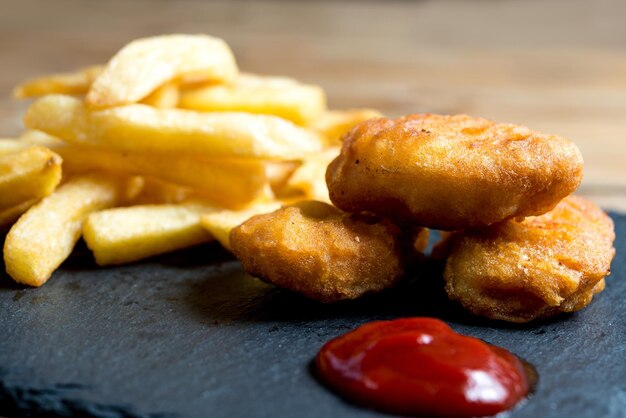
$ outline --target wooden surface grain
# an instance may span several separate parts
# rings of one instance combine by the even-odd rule
[[[325,87],[331,108],[374,107],[391,116],[415,112],[465,113],[525,125],[531,128],[568,137],[580,147],[585,159],[585,179],[579,191],[607,208],[626,211],[626,24],[626,2],[619,0],[535,0],[329,1],[281,1],[119,0],[103,1],[71,0],[0,0],[0,136],[17,135],[21,129],[21,116],[28,102],[16,102],[9,96],[13,86],[23,79],[46,73],[59,72],[106,61],[119,48],[133,38],[164,33],[206,33],[222,37],[233,47],[241,69],[258,73],[287,75]]]

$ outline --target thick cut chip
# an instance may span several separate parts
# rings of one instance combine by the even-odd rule
[[[86,94],[94,80],[103,70],[104,66],[92,66],[76,72],[49,75],[27,81],[17,86],[13,92],[14,97],[19,98],[25,98],[42,96],[50,94],[82,95]]]
[[[223,40],[205,35],[167,35],[135,40],[124,47],[112,58],[103,71],[94,81],[86,97],[87,105],[94,107],[110,107],[139,102],[165,83],[175,80],[196,82],[203,81],[229,82],[236,78],[238,71],[232,51]]]
[[[166,204],[180,203],[192,197],[194,193],[192,189],[168,182],[163,181],[152,177],[146,177],[144,180],[144,185],[141,191],[131,203],[133,205]]]
[[[402,230],[389,222],[370,215],[348,214],[322,202],[306,201],[290,206],[286,206],[274,212],[253,217],[232,231],[230,237],[233,252],[241,262],[246,272],[276,285],[301,293],[310,298],[323,302],[332,302],[357,298],[367,293],[378,292],[395,284],[402,277],[406,261]]]
[[[300,165],[299,161],[271,161],[266,164],[266,173],[270,182],[271,188],[275,196],[280,196],[289,178]]]
[[[238,226],[253,216],[271,212],[281,207],[281,202],[273,201],[262,201],[260,200],[241,210],[220,210],[202,215],[201,222],[204,228],[226,249],[231,250],[230,239],[230,234],[233,228]]]
[[[263,164],[254,161],[238,160],[204,160],[189,158],[167,157],[163,155],[144,153],[124,153],[99,150],[92,147],[68,147],[56,149],[64,157],[68,170],[78,172],[87,172],[95,169],[108,170],[120,173],[149,176],[193,188],[195,192],[204,196],[218,204],[233,208],[240,207],[262,196],[266,195],[269,184]]]
[[[612,221],[603,211],[591,202],[581,197],[570,196],[557,205],[553,210],[541,216],[525,218],[524,222],[508,221],[485,228],[451,234],[443,246],[448,256],[444,274],[447,292],[450,298],[458,301],[472,313],[490,318],[514,322],[526,322],[536,318],[551,316],[560,312],[572,312],[582,309],[590,303],[593,296],[604,288],[604,278],[609,274],[611,261],[615,253],[613,242],[615,235]]]
[[[324,91],[318,86],[303,84],[287,77],[273,77],[243,74],[230,84],[214,84],[202,86],[192,86],[183,90],[179,106],[183,108],[204,111],[238,111],[279,116],[298,124],[307,124],[319,118],[326,109],[326,99]]]
[[[339,154],[339,148],[329,148],[320,153],[310,155],[304,158],[301,164],[288,179],[284,189],[285,195],[301,193],[308,199],[330,203],[327,185],[326,186],[325,175],[328,166]]]
[[[190,247],[202,243],[210,241],[213,237],[201,225],[200,220],[201,214],[216,210],[209,206],[192,203],[185,204],[159,205],[146,205],[110,209],[90,214],[83,227],[83,237],[94,255],[96,262],[102,266],[107,265],[128,263],[152,256]]]
[[[10,138],[0,138],[0,156],[12,153],[24,149],[30,145],[22,142],[18,139]]]
[[[83,173],[95,170],[110,171],[130,175],[138,175],[150,177],[191,188],[197,193],[211,200],[217,204],[231,208],[241,207],[259,198],[267,196],[269,185],[264,162],[258,160],[228,159],[201,159],[176,155],[171,156],[146,152],[142,153],[110,151],[93,147],[75,146],[38,131],[27,131],[22,137],[24,141],[48,146],[61,156],[64,162],[64,170],[73,173]]]
[[[7,209],[21,204],[27,201],[44,197],[52,193],[61,180],[61,157],[45,147],[35,145],[5,153],[0,153],[0,210]]]
[[[141,101],[141,103],[154,107],[159,108],[173,108],[177,106],[179,102],[179,86],[175,83],[171,82],[163,85],[155,90],[155,91]]]
[[[177,109],[158,109],[145,105],[137,104],[101,110],[88,110],[80,100],[69,96],[49,95],[36,101],[29,109],[25,117],[26,127],[40,130],[74,144],[96,146],[126,152],[164,152],[181,155],[210,158],[225,157],[290,159],[299,158],[308,153],[321,150],[322,139],[311,132],[288,121],[274,116],[224,112],[206,113]]]
[[[383,116],[379,111],[372,109],[348,109],[346,110],[333,110],[327,111],[309,125],[310,128],[322,134],[327,139],[328,143],[333,145],[341,143],[343,136],[360,123],[370,119],[382,117]]]
[[[12,207],[0,210],[0,231],[6,232],[7,227],[11,225],[18,220],[20,216],[24,213],[32,206],[37,203],[37,199],[33,199],[19,204]]]
[[[126,197],[128,182],[122,180],[93,175],[75,177],[60,187],[53,193],[28,210],[9,231],[4,244],[4,260],[7,273],[17,282],[36,287],[43,285],[62,262],[67,258],[81,234],[83,222],[89,213],[119,204]]]
[[[370,211],[397,221],[444,230],[452,230],[489,225],[506,219],[543,214],[551,209],[562,199],[573,192],[581,181],[583,164],[579,149],[571,142],[561,137],[543,134],[524,127],[497,123],[464,115],[448,116],[425,114],[393,119],[379,118],[363,122],[345,137],[341,155],[330,164],[326,176],[331,200],[338,207],[349,212]]]
[[[58,146],[67,145],[66,143],[58,138],[48,134],[42,131],[31,129],[25,129],[16,140],[21,147],[27,147],[31,145],[39,145],[50,148]]]

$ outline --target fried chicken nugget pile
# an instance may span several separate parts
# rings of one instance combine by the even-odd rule
[[[303,294],[308,297],[325,303],[357,298],[367,293],[377,292],[395,284],[403,275],[408,254],[403,242],[403,231],[392,223],[373,215],[345,213],[326,203],[315,201],[306,201],[282,208],[272,213],[253,217],[232,231],[230,237],[233,252],[242,263],[246,272],[274,284]],[[420,245],[415,250],[423,250],[425,245],[424,230],[420,229],[418,233]]]
[[[377,118],[362,123],[345,136],[341,154],[328,168],[326,177],[331,200],[340,209],[351,212],[368,211],[393,220],[443,230],[454,230],[488,225],[508,219],[542,214],[553,208],[560,200],[574,191],[582,179],[583,160],[577,147],[567,139],[556,136],[542,134],[524,127],[507,124],[498,124],[484,119],[461,115],[452,116],[428,114],[416,114],[397,119]]]
[[[613,241],[615,237],[613,222],[603,211],[590,201],[581,197],[571,196],[561,201],[552,211],[540,216],[528,217],[522,222],[508,221],[485,228],[452,233],[444,243],[448,256],[444,274],[447,292],[450,298],[459,302],[472,313],[494,319],[516,322],[526,322],[537,318],[551,316],[560,312],[572,312],[582,309],[590,303],[593,296],[603,290],[605,285],[604,277],[610,273],[610,264],[615,252]]]
[[[579,150],[573,143],[561,137],[543,134],[524,127],[497,123],[464,115],[449,116],[428,114],[416,114],[397,119],[377,118],[362,123],[345,135],[341,154],[328,167],[326,177],[331,200],[338,208],[348,211],[367,211],[389,219],[399,225],[435,228],[445,231],[446,241],[437,247],[433,255],[447,257],[444,275],[448,295],[473,313],[494,319],[518,322],[579,310],[589,304],[594,294],[602,291],[615,251],[613,247],[614,231],[611,219],[594,204],[582,198],[570,196],[582,179],[583,161]]]

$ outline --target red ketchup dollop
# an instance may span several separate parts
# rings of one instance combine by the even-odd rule
[[[457,334],[445,322],[430,318],[407,318],[388,321],[379,321],[366,324],[325,344],[316,357],[316,366],[320,380],[350,400],[386,412],[405,415],[453,417],[469,417],[494,415],[512,407],[528,394],[531,386],[522,361],[506,350],[488,344],[478,339]]]

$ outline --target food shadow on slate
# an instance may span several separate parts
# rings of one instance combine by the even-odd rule
[[[332,319],[355,319],[374,316],[381,320],[413,316],[425,316],[470,326],[487,326],[492,328],[529,329],[566,320],[572,314],[563,314],[522,324],[491,320],[473,315],[467,312],[457,303],[449,300],[445,292],[442,274],[443,265],[426,257],[421,264],[408,271],[404,278],[394,287],[375,294],[366,295],[356,300],[327,304],[311,300],[297,293],[277,287],[245,274],[239,268],[202,280],[181,284],[188,287],[184,293],[183,301],[197,320],[215,323],[250,322],[302,322]],[[170,266],[201,265],[206,262],[207,252],[211,251],[212,264],[233,262],[238,268],[239,265],[230,254],[218,246],[209,248],[205,246],[167,256],[159,261]],[[439,238],[438,232],[433,230],[429,240],[427,255]]]

